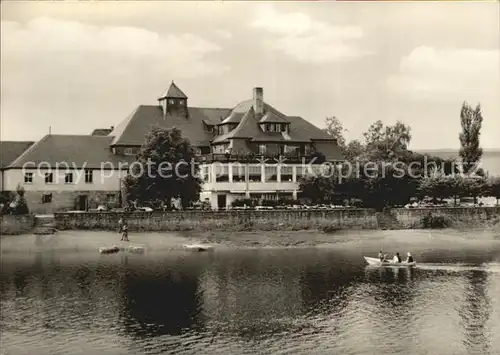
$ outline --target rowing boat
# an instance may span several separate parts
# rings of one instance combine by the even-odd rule
[[[189,244],[191,245],[184,245],[184,248],[188,250],[201,252],[206,251],[213,251],[213,247],[209,245],[193,244]]]
[[[110,247],[103,247],[99,248],[99,253],[103,254],[107,254],[118,253],[120,250],[121,249],[117,246],[114,246]]]
[[[399,263],[391,261],[387,261],[381,262],[380,259],[376,258],[368,257],[365,256],[364,258],[368,264],[372,266],[387,267],[414,267],[416,266],[416,262],[414,261],[410,263],[403,262]]]

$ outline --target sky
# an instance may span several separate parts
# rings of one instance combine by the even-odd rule
[[[500,4],[496,2],[391,3],[387,2],[216,2],[125,2],[103,1],[27,2],[3,1],[1,8],[1,140],[37,140],[50,131],[54,134],[90,134],[93,129],[116,126],[140,104],[152,105],[173,80],[187,94],[189,107],[232,107],[241,101],[251,98],[253,86],[263,87],[265,101],[287,115],[300,116],[323,128],[325,116],[337,116],[345,126],[347,139],[359,139],[373,122],[381,120],[388,125],[400,120],[412,128],[411,149],[442,149],[459,147],[460,111],[463,100],[473,105],[481,103],[484,118],[481,139],[482,148],[500,148]]]

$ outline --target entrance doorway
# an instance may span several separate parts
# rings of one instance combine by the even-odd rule
[[[227,197],[225,194],[221,194],[223,195],[218,195],[217,199],[218,203],[217,203],[219,211],[220,210],[224,210],[226,209]]]
[[[82,211],[86,211],[87,209],[88,200],[88,196],[86,195],[80,195],[78,199],[78,210]]]

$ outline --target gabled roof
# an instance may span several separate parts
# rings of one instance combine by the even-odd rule
[[[152,128],[157,127],[168,129],[175,127],[181,130],[186,138],[187,137],[194,146],[209,146],[213,136],[210,132],[207,132],[204,128],[203,122],[211,122],[212,125],[219,123],[222,117],[227,117],[231,110],[227,108],[210,108],[188,107],[188,117],[181,115],[167,115],[164,119],[162,108],[159,106],[142,105],[137,108],[109,134],[114,137],[111,143],[112,145],[133,146],[140,146],[144,143],[146,135],[150,132]]]
[[[270,105],[266,103],[264,105],[265,114],[259,121],[256,116],[251,104],[247,107],[248,101],[244,101],[245,105],[239,105],[238,108],[249,107],[239,122],[238,126],[229,133],[215,137],[212,143],[219,143],[227,141],[229,139],[249,139],[260,142],[277,142],[281,141],[300,142],[311,142],[315,140],[323,140],[334,141],[334,139],[319,128],[300,117],[294,116],[287,116],[280,112]],[[266,132],[261,129],[260,123],[265,122],[290,123],[288,133],[282,132]],[[234,109],[231,114],[233,116]],[[226,120],[231,117],[230,115]]]
[[[260,130],[257,120],[255,118],[255,113],[252,106],[242,117],[241,121],[237,127],[228,133],[217,137],[214,139],[213,143],[217,143],[225,141],[229,139],[242,138],[251,138],[259,134]]]
[[[15,160],[35,142],[27,141],[0,141],[0,169],[4,168],[11,164]]]
[[[222,125],[230,123],[240,123],[242,118],[244,115],[244,113],[232,111],[230,115],[221,122],[220,121],[219,125]]]
[[[94,129],[94,130],[91,134],[91,135],[96,136],[106,136],[110,133],[111,133],[113,129],[109,128],[104,128],[102,129]]]
[[[312,140],[327,140],[334,141],[336,140],[322,130],[306,120],[301,117],[295,116],[287,116],[287,119],[290,123],[289,130],[290,128],[289,135],[291,136],[292,140],[296,139],[305,140],[303,139]]]
[[[117,168],[120,162],[126,162],[130,163],[136,159],[132,156],[120,156],[112,154],[110,147],[112,137],[106,136],[76,135],[47,135],[39,141],[32,145],[22,154],[9,165],[8,168],[15,168],[32,167],[41,163],[48,164],[52,167],[56,167],[56,163],[61,167],[68,163],[71,168],[89,168],[100,169],[104,163],[109,162],[105,167],[111,167],[110,164]]]
[[[265,109],[266,107],[267,109],[264,114],[260,120],[260,123],[288,123],[288,121],[283,114],[276,110],[271,106],[269,105],[265,105]]]
[[[170,86],[163,94],[160,98],[160,99],[167,98],[172,98],[187,99],[187,97],[179,88],[172,80],[172,82]]]

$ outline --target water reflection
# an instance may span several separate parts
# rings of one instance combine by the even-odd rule
[[[488,281],[488,273],[474,270],[469,272],[465,277],[468,283],[465,289],[465,296],[463,305],[460,311],[463,324],[464,342],[468,350],[468,354],[488,354],[490,349],[489,339],[486,334],[486,326],[491,312],[490,301],[486,289]]]
[[[489,314],[499,314],[499,304],[493,298],[500,282],[499,275],[477,266],[470,270],[387,268],[366,268],[358,254],[331,250],[252,250],[207,254],[166,254],[156,258],[121,255],[72,259],[61,253],[35,253],[18,260],[10,257],[2,260],[0,282],[2,339],[9,353],[16,354],[23,348],[29,353],[67,354],[82,351],[86,353],[103,353],[107,351],[121,354],[144,353],[216,353],[220,354],[289,352],[303,354],[346,353],[356,354],[380,352],[395,354],[437,353],[442,354],[494,354],[499,341],[493,339],[500,326],[500,320]],[[77,339],[87,339],[83,344]]]
[[[186,272],[181,269],[167,268],[156,268],[152,270],[139,272],[132,266],[127,265],[120,278],[123,305],[121,309],[121,318],[126,332],[139,337],[151,337],[168,334],[173,335],[179,335],[185,329],[199,330],[202,325],[202,319],[198,316],[202,303],[202,295],[199,289],[198,280],[201,270]]]

